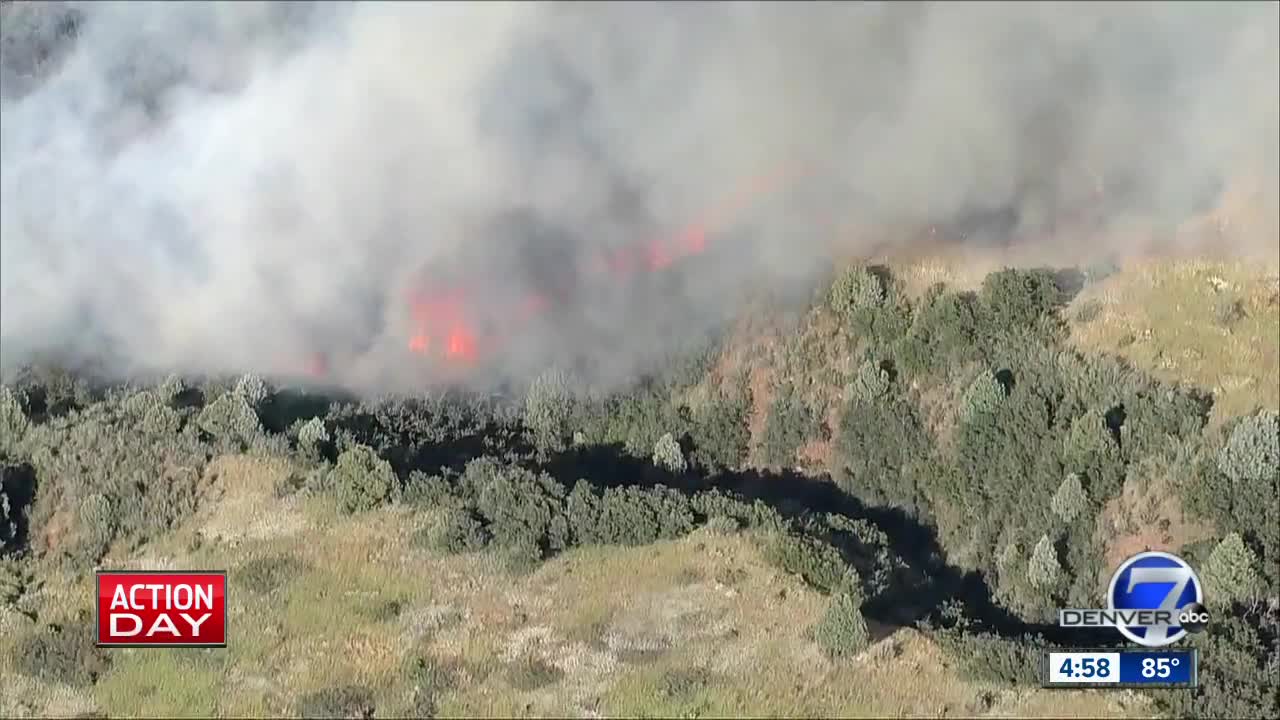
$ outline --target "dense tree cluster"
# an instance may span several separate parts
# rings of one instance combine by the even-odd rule
[[[1150,483],[1142,469],[1154,464],[1175,470],[1174,486],[1193,515],[1211,521],[1224,535],[1204,563],[1206,581],[1228,607],[1275,603],[1280,589],[1276,568],[1280,563],[1280,425],[1275,412],[1262,412],[1233,422],[1221,438],[1205,427],[1209,403],[1195,390],[1164,385],[1112,358],[1082,356],[1066,346],[1057,308],[1065,298],[1060,276],[1048,271],[1006,270],[990,275],[976,294],[933,288],[913,305],[891,289],[880,304],[863,304],[851,313],[847,289],[863,285],[867,272],[856,268],[831,297],[831,310],[846,321],[853,348],[896,370],[887,389],[870,378],[865,362],[853,375],[837,443],[841,487],[871,504],[904,508],[932,521],[950,558],[982,574],[999,604],[1025,621],[1050,623],[1056,607],[1094,605],[1103,552],[1105,510],[1130,483]],[[1232,679],[1216,664],[1208,665],[1200,698],[1214,698]],[[950,414],[924,424],[926,395],[959,398]],[[875,328],[902,323],[899,317],[876,319],[875,314],[908,315],[906,333],[887,338]],[[976,640],[989,632],[952,626],[952,635]],[[1219,716],[1223,710],[1210,699],[1197,707]],[[1276,633],[1254,626],[1268,639]],[[1231,642],[1238,634],[1212,641]]]

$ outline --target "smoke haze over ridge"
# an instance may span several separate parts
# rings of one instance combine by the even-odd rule
[[[809,174],[731,217],[701,256],[635,289],[609,287],[577,297],[560,310],[578,321],[530,340],[541,349],[586,357],[601,374],[621,380],[734,311],[745,286],[800,286],[826,254],[834,224],[905,228],[1005,212],[1016,220],[1013,236],[1033,243],[1088,207],[1100,232],[1136,221],[1171,227],[1218,204],[1220,191],[1246,178],[1270,218],[1280,210],[1280,3],[1154,4],[320,3],[191,3],[5,4],[0,26],[0,368],[43,352],[104,361],[117,372],[292,372],[316,350],[341,357],[341,381],[369,389],[410,389],[426,372],[405,355],[405,292],[417,267],[464,258],[486,267],[470,289],[482,297],[505,295],[528,280],[514,238],[527,226],[536,257],[544,234],[558,252],[528,264],[555,264],[677,233],[753,178],[799,160]],[[496,361],[499,373],[520,375],[537,369],[531,354],[513,353]]]

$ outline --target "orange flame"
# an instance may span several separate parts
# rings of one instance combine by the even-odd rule
[[[665,269],[685,258],[706,252],[710,236],[724,230],[752,203],[797,176],[798,166],[788,165],[775,172],[756,178],[741,186],[722,203],[673,238],[654,241],[641,248],[622,248],[596,257],[591,265],[595,270],[613,275],[628,275],[638,270],[653,271]],[[440,347],[444,360],[471,365],[480,358],[481,343],[468,323],[462,295],[453,291],[431,295],[415,289],[409,298],[414,331],[408,342],[408,351],[429,357],[433,347]],[[543,295],[530,295],[508,317],[519,324],[548,309],[551,303]]]
[[[463,325],[457,325],[451,331],[447,340],[446,356],[451,359],[471,363],[477,359],[476,340],[473,334]]]

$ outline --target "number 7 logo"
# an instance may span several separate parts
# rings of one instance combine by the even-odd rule
[[[1173,643],[1186,634],[1186,628],[1180,626],[1177,615],[1185,606],[1202,601],[1202,586],[1194,570],[1182,559],[1172,554],[1160,552],[1146,552],[1131,557],[1120,566],[1112,578],[1108,593],[1108,602],[1111,610],[1155,610],[1172,613],[1172,620],[1149,625],[1129,626],[1118,625],[1117,629],[1128,639],[1148,647],[1159,647]],[[1143,586],[1164,586],[1160,588],[1143,589]]]
[[[1178,601],[1189,582],[1194,578],[1193,573],[1187,567],[1135,567],[1130,570],[1127,593],[1132,593],[1136,586],[1147,584],[1173,584],[1166,593],[1156,610],[1175,612],[1179,610]],[[1144,639],[1148,641],[1162,644],[1166,641],[1171,624],[1159,624],[1146,627]]]

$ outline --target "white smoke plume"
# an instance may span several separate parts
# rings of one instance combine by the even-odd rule
[[[797,286],[820,264],[838,226],[901,228],[958,221],[966,242],[1079,243],[1136,219],[1163,229],[1216,206],[1224,189],[1247,179],[1269,218],[1277,212],[1280,141],[1280,4],[802,3],[116,3],[0,4],[0,368],[48,355],[103,363],[114,372],[297,372],[319,352],[338,382],[368,389],[413,389],[441,371],[406,350],[411,326],[405,292],[424,283],[460,284],[493,321],[520,324],[522,343],[498,348],[485,361],[500,376],[521,376],[551,357],[622,379],[732,313],[745,288]],[[610,249],[643,246],[709,216],[707,251],[661,272],[621,279],[592,272],[591,259]],[[786,166],[803,170],[775,191],[717,215],[739,186]],[[550,314],[526,322],[511,310],[530,289],[558,293]],[[1085,218],[1096,235],[1069,234]]]

